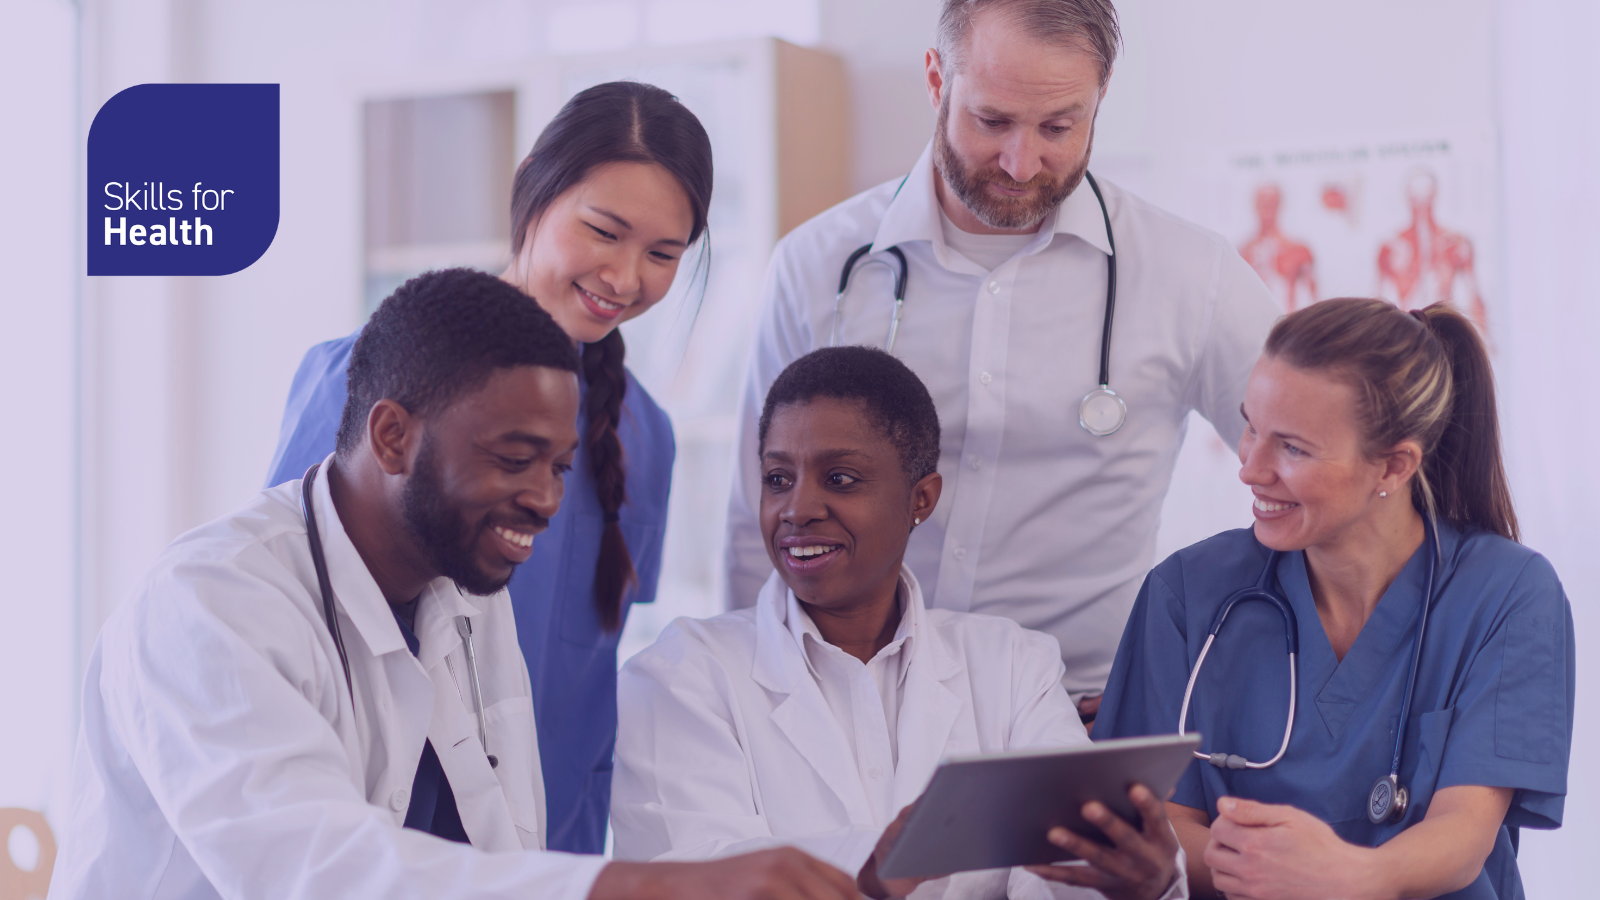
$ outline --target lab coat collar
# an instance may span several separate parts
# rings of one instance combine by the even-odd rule
[[[756,604],[757,632],[757,648],[752,675],[757,683],[770,690],[791,694],[796,692],[798,677],[812,678],[798,632],[791,630],[789,608],[798,602],[775,571],[764,586]],[[925,656],[935,679],[942,682],[960,673],[962,665],[944,645],[936,630],[927,626],[927,613],[920,585],[909,567],[902,565],[900,581],[904,605],[901,624],[896,633],[897,640],[903,636],[916,638],[907,649],[913,654],[907,661],[906,670],[910,669],[919,654]]]
[[[896,652],[903,654],[897,665],[899,675],[896,682],[903,685],[917,642],[918,625],[922,619],[920,607],[914,612],[908,601],[909,590],[903,578],[897,586],[896,601],[900,609],[900,617],[894,637],[879,653]],[[784,611],[785,623],[797,645],[812,677],[816,678],[820,676],[812,665],[812,658],[806,647],[807,637],[819,644],[828,645],[814,621],[799,603],[792,590],[787,590]]]
[[[882,827],[889,823],[875,820],[856,766],[854,749],[850,746],[809,669],[801,644],[786,622],[790,591],[775,572],[761,591],[756,607],[756,654],[751,677],[765,689],[788,695],[770,714],[773,721],[839,799],[854,825]],[[902,624],[915,638],[905,665],[905,685],[898,730],[900,751],[892,788],[895,811],[920,795],[937,765],[962,710],[963,700],[944,682],[959,677],[963,668],[929,623],[920,588],[910,569],[902,566],[901,579],[905,601]]]
[[[905,181],[901,184],[884,215],[874,239],[872,253],[881,252],[900,244],[923,240],[931,242],[936,258],[947,269],[981,275],[987,274],[945,245],[934,179],[938,176],[933,163],[933,143],[931,139]],[[1085,178],[1056,211],[1046,217],[1035,240],[1022,253],[1028,256],[1043,249],[1058,234],[1078,237],[1108,256],[1112,254],[1112,243],[1099,204]]]
[[[342,609],[374,656],[409,650],[395,620],[391,607],[347,534],[331,496],[328,476],[335,454],[331,454],[322,462],[313,490],[313,503],[336,605]],[[426,667],[453,649],[454,643],[442,631],[447,628],[454,635],[453,616],[480,615],[484,609],[465,597],[449,578],[434,579],[424,590],[418,614],[417,632],[421,647],[420,662]]]

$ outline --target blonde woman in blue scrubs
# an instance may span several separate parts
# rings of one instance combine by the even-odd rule
[[[1492,374],[1483,343],[1465,318],[1442,303],[1409,314],[1379,300],[1328,300],[1287,316],[1273,330],[1247,387],[1240,477],[1254,491],[1255,528],[1224,533],[1172,555],[1147,577],[1119,648],[1095,738],[1170,732],[1177,728],[1187,686],[1219,609],[1236,592],[1266,579],[1293,610],[1299,649],[1294,725],[1281,759],[1262,768],[1193,763],[1167,806],[1187,855],[1195,897],[1265,898],[1522,898],[1515,848],[1519,829],[1561,825],[1573,720],[1574,642],[1569,605],[1550,563],[1521,544],[1500,453]],[[1239,602],[1228,616],[1194,681],[1185,730],[1203,734],[1202,749],[1258,763],[1271,761],[1282,745],[1290,698],[1284,616],[1269,602]],[[1369,792],[1392,769],[1397,723],[1405,728],[1397,782],[1410,794],[1402,815],[1376,822],[1368,818]],[[1419,657],[1414,652],[1434,553],[1432,589]],[[1415,682],[1408,717],[1399,722],[1415,658]]]

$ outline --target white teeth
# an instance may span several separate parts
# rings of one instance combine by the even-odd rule
[[[796,558],[804,558],[819,555],[830,551],[836,549],[837,545],[815,545],[803,547],[791,547],[787,548],[790,555]]]
[[[528,533],[514,532],[499,526],[494,526],[492,530],[497,534],[509,542],[518,546],[525,547],[531,547],[534,539],[534,534]]]
[[[1257,497],[1254,501],[1254,505],[1256,509],[1266,512],[1276,512],[1289,509],[1299,505],[1294,503],[1277,503],[1264,500]]]
[[[609,311],[617,311],[623,309],[624,305],[608,301],[593,294],[579,287],[578,290],[592,301],[603,309]]]

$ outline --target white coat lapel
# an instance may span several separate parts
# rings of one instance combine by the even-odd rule
[[[943,682],[958,677],[962,670],[928,622],[919,585],[908,568],[903,568],[902,579],[908,588],[907,612],[916,616],[912,657],[909,663],[898,725],[898,753],[893,794],[894,812],[898,811],[921,795],[939,762],[947,755],[952,730],[961,718],[964,701]],[[969,743],[975,747],[977,736],[973,734]],[[971,729],[971,716],[966,726]]]
[[[770,719],[839,799],[853,824],[872,826],[874,822],[855,762],[855,755],[806,666],[803,654],[783,620],[788,591],[776,572],[765,585],[757,603],[756,650],[752,678],[766,689],[787,695],[771,712]]]
[[[454,589],[435,585],[420,612],[418,626],[423,641],[419,660],[427,666],[434,688],[428,735],[454,796],[462,824],[473,846],[491,853],[523,849],[505,793],[489,762],[479,737],[477,719],[472,707],[465,656],[455,624],[456,617],[481,612]]]

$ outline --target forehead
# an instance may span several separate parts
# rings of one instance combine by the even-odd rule
[[[778,405],[773,411],[763,449],[763,453],[781,453],[787,455],[802,455],[812,452],[844,450],[856,450],[871,456],[894,452],[891,442],[882,428],[876,425],[864,400],[818,396],[802,402]]]
[[[577,373],[541,366],[528,365],[494,369],[483,384],[460,395],[435,417],[441,430],[464,433],[472,438],[491,439],[507,432],[520,431],[548,438],[561,449],[576,439],[576,422],[579,400]]]
[[[680,231],[686,235],[694,222],[688,194],[676,177],[659,164],[634,162],[613,162],[594,167],[567,195],[575,206],[602,209],[622,216],[636,229],[666,230],[676,237]]]
[[[986,104],[1032,111],[1035,107],[1052,109],[1074,103],[1092,104],[1100,91],[1100,61],[1081,40],[1063,44],[1043,42],[1027,33],[1006,9],[981,11],[973,20],[952,89],[967,105]]]
[[[1298,368],[1273,356],[1263,355],[1257,362],[1247,386],[1246,409],[1257,429],[1297,434],[1333,443],[1341,439],[1355,440],[1357,436],[1357,394],[1355,388],[1336,372]]]

